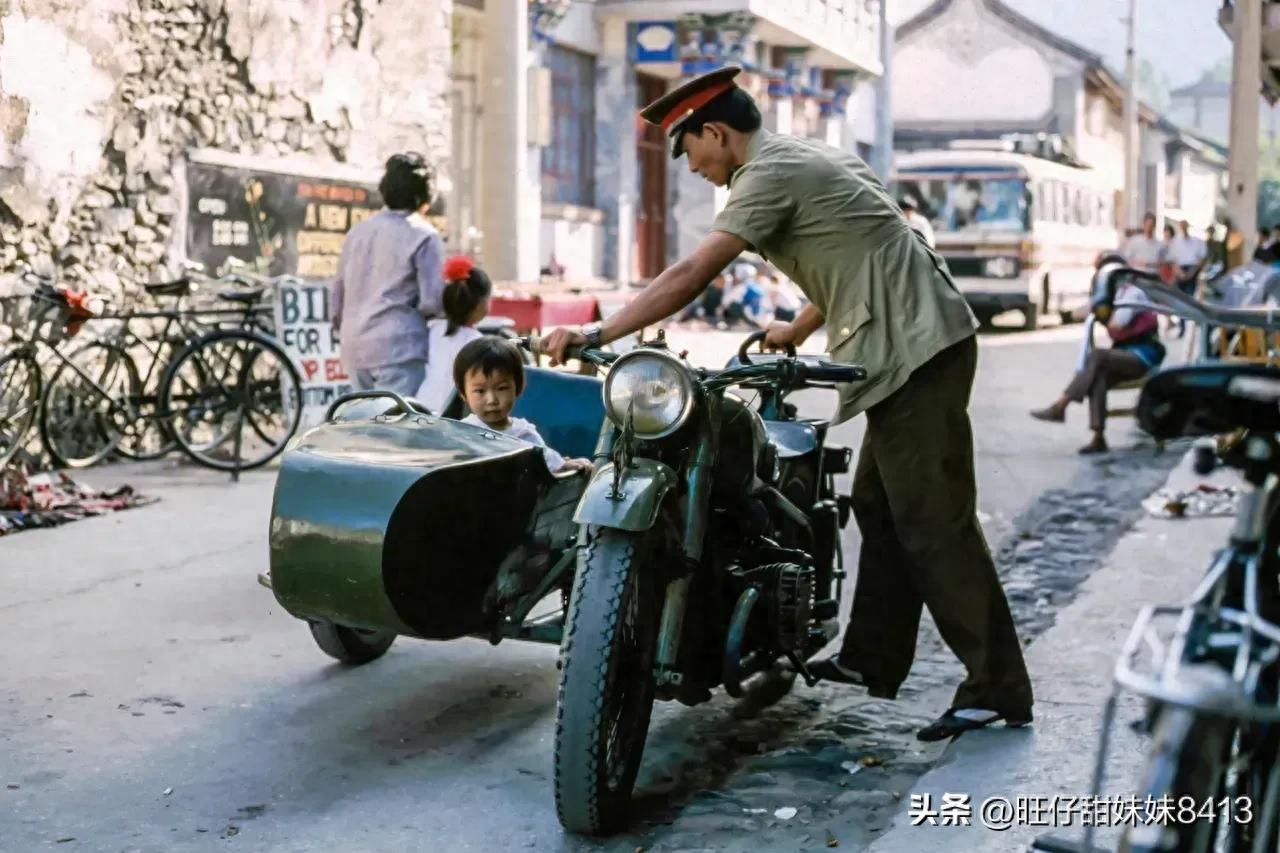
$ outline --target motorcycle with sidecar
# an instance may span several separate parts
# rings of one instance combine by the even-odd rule
[[[835,477],[850,470],[851,450],[828,444],[826,421],[800,417],[789,396],[800,389],[864,380],[865,370],[807,355],[749,353],[764,335],[756,332],[724,369],[696,368],[659,338],[622,355],[586,349],[576,355],[606,371],[604,378],[526,367],[526,388],[513,414],[533,421],[548,444],[566,456],[591,456],[594,474],[550,474],[538,447],[462,422],[463,404],[457,397],[441,416],[393,394],[363,391],[335,401],[324,423],[295,438],[283,457],[272,508],[269,574],[261,578],[287,612],[307,622],[320,649],[349,665],[380,658],[398,635],[434,640],[476,637],[559,643],[554,797],[560,821],[570,831],[602,835],[624,823],[655,699],[699,704],[721,685],[731,696],[770,701],[788,692],[798,673],[813,683],[805,663],[836,635],[844,569],[839,535],[851,515],[848,497],[836,493]]]

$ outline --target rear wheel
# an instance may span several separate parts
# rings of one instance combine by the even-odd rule
[[[659,586],[651,565],[645,565],[643,536],[604,528],[591,528],[579,557],[561,652],[562,668],[557,708],[555,751],[555,788],[557,812],[562,825],[569,831],[596,835],[614,831],[624,824],[643,752],[655,693],[654,662],[660,601]]]
[[[219,330],[196,341],[171,362],[162,381],[160,408],[168,419],[169,430],[183,451],[198,463],[220,470],[251,469],[265,464],[281,453],[300,425],[302,413],[302,380],[290,358],[275,342],[258,334],[234,330]]]
[[[318,620],[309,622],[310,630],[315,641],[322,651],[340,662],[351,665],[362,665],[382,657],[393,643],[397,635],[389,632],[360,629],[337,625],[328,621]]]
[[[37,416],[41,395],[41,374],[37,363],[31,356],[24,353],[12,353],[0,358],[0,468],[4,467],[23,446],[23,442]]]

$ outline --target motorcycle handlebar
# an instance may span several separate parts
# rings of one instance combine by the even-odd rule
[[[761,330],[752,333],[744,340],[739,349],[738,354],[738,361],[744,365],[749,365],[753,363],[748,355],[748,351],[751,345],[755,343],[763,343],[767,336],[767,331]],[[795,358],[797,354],[796,348],[792,344],[788,343],[784,348],[787,358]]]
[[[570,347],[565,350],[565,358],[577,358],[597,365],[606,366],[616,360],[617,354],[600,349],[595,349],[584,347]],[[547,354],[542,347],[542,337],[535,335],[527,335],[516,338],[518,345],[537,356],[541,356]]]
[[[1214,305],[1195,298],[1164,284],[1157,275],[1116,263],[1102,265],[1095,277],[1094,296],[1091,303],[1091,312],[1099,321],[1109,322],[1113,310],[1118,307],[1134,308],[1175,316],[1206,325],[1255,328],[1280,333],[1280,313],[1271,308],[1234,308]],[[1142,292],[1151,301],[1143,303],[1130,302],[1116,303],[1116,295],[1121,283],[1128,283]]]

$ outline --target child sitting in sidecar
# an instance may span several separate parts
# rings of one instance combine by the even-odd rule
[[[499,432],[541,447],[549,470],[553,473],[579,471],[592,472],[593,466],[588,459],[566,459],[546,444],[533,423],[510,415],[525,386],[525,375],[522,359],[513,344],[497,337],[482,337],[468,343],[460,350],[454,363],[454,380],[459,394],[465,401],[472,412],[462,422]]]

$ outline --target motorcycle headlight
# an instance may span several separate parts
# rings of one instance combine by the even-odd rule
[[[615,424],[622,426],[630,413],[633,428],[637,437],[648,440],[661,438],[677,430],[688,418],[694,402],[694,385],[688,369],[672,355],[657,350],[636,350],[619,358],[612,367],[605,382],[603,391],[606,413]]]

